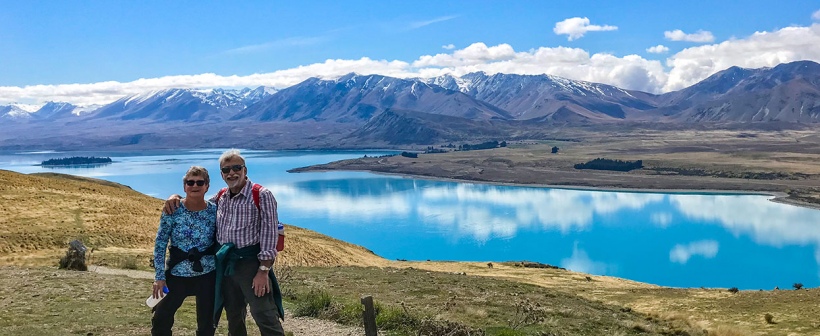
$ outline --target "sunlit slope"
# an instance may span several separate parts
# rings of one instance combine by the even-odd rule
[[[26,175],[8,171],[0,171],[0,246],[0,253],[21,254],[66,247],[67,242],[80,237],[87,245],[99,248],[112,247],[133,248],[146,246],[152,243],[161,205],[159,200],[136,192],[127,187],[107,182],[101,183],[97,180],[57,174]]]
[[[115,266],[138,267],[147,266],[151,254],[159,220],[162,201],[139,193],[125,186],[105,181],[60,174],[41,174],[29,175],[0,170],[0,264],[35,265],[54,265],[64,253],[68,243],[74,239],[80,239],[94,251],[91,262]],[[279,262],[295,265],[316,266],[349,265],[373,266],[382,265],[387,261],[367,250],[308,230],[289,225],[286,230],[287,236],[286,250],[280,254]]]

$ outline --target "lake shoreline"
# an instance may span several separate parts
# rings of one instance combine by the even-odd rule
[[[361,159],[351,159],[316,165],[296,168],[287,171],[292,173],[307,172],[344,171],[365,172],[384,175],[427,180],[465,183],[471,183],[523,187],[530,187],[573,190],[606,191],[640,193],[693,194],[720,195],[759,195],[772,196],[768,201],[816,210],[820,210],[820,203],[807,202],[792,198],[787,192],[772,190],[760,190],[737,188],[726,189],[716,188],[709,188],[712,177],[689,177],[693,179],[702,179],[707,181],[695,184],[689,187],[683,188],[666,187],[656,188],[636,185],[616,186],[587,185],[562,183],[558,184],[550,183],[528,183],[481,179],[470,179],[463,176],[459,177],[430,175],[423,172],[401,171],[388,171],[379,168],[383,165],[375,165],[369,166],[360,164]],[[614,177],[625,174],[618,172],[609,174]],[[662,180],[665,176],[651,176],[656,180]],[[596,171],[596,173],[606,175],[608,171]]]

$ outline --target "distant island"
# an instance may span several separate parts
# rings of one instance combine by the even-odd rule
[[[68,158],[51,159],[40,162],[42,166],[60,166],[83,165],[93,165],[108,164],[112,162],[111,157],[66,157]]]

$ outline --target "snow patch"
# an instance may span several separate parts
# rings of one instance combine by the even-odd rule
[[[23,111],[31,113],[37,111],[45,105],[43,104],[27,104],[13,103],[9,106],[13,106]]]

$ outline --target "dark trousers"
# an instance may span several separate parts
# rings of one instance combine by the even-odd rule
[[[166,281],[169,292],[155,307],[155,311],[152,320],[152,326],[151,333],[153,336],[166,335],[172,335],[172,327],[174,323],[174,317],[175,313],[188,296],[196,296],[197,330],[196,335],[201,336],[213,336],[215,331],[213,317],[215,290],[215,278],[216,272],[211,272],[200,276],[192,277],[182,277],[174,276],[169,274]]]
[[[254,258],[240,260],[236,263],[234,274],[223,279],[222,290],[224,301],[224,307],[228,324],[229,336],[246,336],[247,332],[245,324],[248,304],[250,307],[250,312],[258,327],[262,336],[284,336],[284,331],[279,318],[278,308],[271,292],[259,298],[254,293],[252,286],[252,281],[258,270],[259,262]]]

